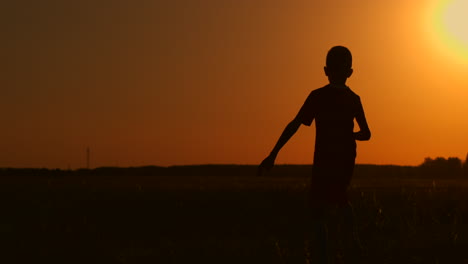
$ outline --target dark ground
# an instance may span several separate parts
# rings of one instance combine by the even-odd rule
[[[244,263],[291,263],[302,252],[300,243],[307,224],[303,221],[305,212],[304,201],[307,179],[303,177],[234,177],[140,176],[136,177],[120,176],[65,176],[61,177],[3,176],[0,180],[1,210],[0,223],[1,263]],[[406,181],[389,179],[376,181],[356,179],[351,189],[351,199],[355,209],[361,240],[368,253],[361,263],[468,263],[468,184],[466,180],[448,180],[444,181],[420,180]]]

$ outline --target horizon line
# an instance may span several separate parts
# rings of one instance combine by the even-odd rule
[[[232,163],[202,163],[198,164],[191,164],[169,165],[165,166],[159,165],[149,165],[127,166],[107,166],[107,165],[90,168],[82,167],[72,169],[68,168],[39,167],[10,167],[8,166],[4,167],[0,167],[0,170],[13,169],[22,169],[45,170],[58,170],[65,171],[86,170],[90,170],[106,168],[111,168],[124,169],[137,168],[154,167],[161,168],[184,167],[207,166],[259,166],[259,164],[244,164],[238,163],[240,164]],[[417,167],[422,164],[414,165],[387,164],[360,163],[356,163],[355,165],[360,166],[387,166],[410,167]],[[280,164],[275,164],[273,168],[277,166],[314,166],[310,163],[305,164],[293,163],[282,163]]]

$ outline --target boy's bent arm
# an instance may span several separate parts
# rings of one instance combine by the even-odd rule
[[[359,132],[355,132],[354,135],[355,140],[364,141],[366,141],[370,139],[371,135],[370,129],[369,128],[367,122],[362,104],[359,98],[358,101],[358,108],[355,117],[360,129],[360,131]]]
[[[370,129],[369,128],[363,111],[361,115],[356,116],[356,120],[359,126],[360,130],[359,132],[355,132],[354,134],[354,138],[357,140],[362,141],[366,141],[370,139],[371,135]]]

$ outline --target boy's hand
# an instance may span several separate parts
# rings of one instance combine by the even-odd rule
[[[257,176],[261,176],[263,175],[265,170],[268,172],[274,166],[275,158],[276,160],[276,155],[271,154],[266,158],[265,158],[259,166],[257,172]]]

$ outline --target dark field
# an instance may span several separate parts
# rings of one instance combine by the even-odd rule
[[[305,209],[305,196],[308,182],[306,177],[294,177],[278,176],[272,177],[238,176],[122,176],[1,176],[1,197],[0,238],[2,253],[0,257],[2,263],[245,263],[305,263],[292,261],[302,258],[302,236],[308,224],[304,221]],[[353,182],[350,194],[357,218],[360,237],[367,253],[362,263],[468,263],[468,181],[463,179],[451,180],[434,180],[430,179],[406,180],[389,178],[384,180],[356,178]]]

